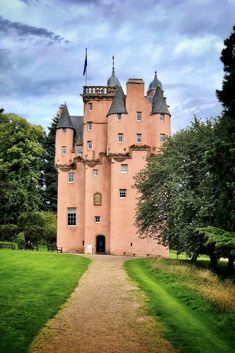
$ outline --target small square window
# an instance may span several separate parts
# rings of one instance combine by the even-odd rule
[[[92,169],[92,176],[98,176],[98,169]]]
[[[127,189],[119,189],[119,194],[120,198],[126,198],[127,194]]]
[[[77,208],[72,207],[68,207],[70,208],[67,208],[67,225],[70,226],[76,226],[77,220]]]
[[[118,113],[117,115],[119,122],[121,119],[121,115],[123,114]]]
[[[160,119],[161,121],[165,121],[165,115],[164,114],[160,114]]]
[[[63,133],[66,133],[67,131],[67,129],[65,128],[63,128]]]
[[[95,216],[95,223],[100,223],[101,219],[101,217],[99,216]]]
[[[88,111],[92,111],[92,103],[88,103]]]
[[[166,135],[163,133],[161,133],[160,136],[160,143],[164,143],[166,139]]]
[[[92,150],[92,141],[90,140],[91,141],[87,141],[87,146],[88,150]]]
[[[128,165],[126,164],[121,164],[121,173],[128,173]]]
[[[124,140],[123,133],[118,133],[118,141],[119,143],[123,143],[123,138]]]
[[[78,156],[82,156],[82,146],[77,146],[77,154]]]
[[[137,112],[136,115],[136,119],[137,121],[141,121],[142,119],[142,112]]]
[[[66,146],[62,146],[61,150],[61,154],[64,155],[66,155],[67,151],[67,150]]]
[[[141,133],[137,133],[136,138],[136,142],[139,144],[143,143],[142,142],[142,134]]]
[[[88,130],[92,130],[92,122],[88,122],[87,124],[87,128]]]
[[[68,183],[74,183],[74,173],[68,173]]]

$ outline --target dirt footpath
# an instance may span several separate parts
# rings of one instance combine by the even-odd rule
[[[135,286],[128,280],[127,275],[123,268],[123,262],[125,258],[111,256],[95,255],[90,257],[92,261],[88,270],[82,278],[78,286],[66,304],[53,320],[51,320],[43,330],[35,341],[30,352],[37,353],[113,353],[169,353],[174,352],[169,343],[162,338],[160,333],[152,319],[144,314],[143,309],[143,299],[137,291]]]

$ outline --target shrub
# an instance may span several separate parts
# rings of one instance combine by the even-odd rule
[[[36,225],[29,225],[24,230],[25,241],[27,242],[29,241],[33,243],[33,244],[37,244],[41,242],[44,234],[44,230],[43,228]]]
[[[27,213],[22,213],[18,218],[18,224],[19,230],[24,232],[26,242],[27,241],[31,241],[34,243],[40,243],[44,244],[49,243],[55,243],[56,239],[56,214],[49,212],[29,212]]]
[[[3,241],[14,241],[16,239],[17,231],[18,230],[17,225],[13,224],[3,224],[5,225],[0,225],[0,240]]]
[[[23,232],[21,232],[17,234],[16,240],[18,244],[22,244],[25,243],[25,236]]]
[[[41,216],[40,212],[24,212],[26,213],[21,213],[17,221],[18,227],[20,231],[24,231],[28,226],[32,226],[33,225],[43,228],[44,226],[44,222]]]

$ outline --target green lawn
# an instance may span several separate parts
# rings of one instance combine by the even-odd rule
[[[150,259],[146,260],[133,260],[125,262],[125,268],[130,276],[145,293],[148,299],[147,305],[149,314],[164,325],[165,336],[173,345],[178,350],[182,353],[230,353],[234,352],[234,316],[229,312],[220,308],[197,291],[197,282],[194,283],[195,288],[191,285],[194,280],[199,282],[199,276],[201,282],[207,282],[207,277],[215,292],[215,286],[218,286],[218,279],[214,279],[213,275],[208,275],[208,271],[204,273],[198,272],[197,268],[194,277],[188,268],[186,273],[179,274],[173,272],[169,265],[175,260],[160,260],[158,268],[157,262]],[[221,290],[225,290],[221,283]]]
[[[0,250],[0,330],[1,334],[0,345],[0,353],[23,353],[27,352],[29,346],[35,336],[48,320],[54,316],[76,286],[79,279],[86,270],[90,261],[82,257],[74,255],[40,252]]]

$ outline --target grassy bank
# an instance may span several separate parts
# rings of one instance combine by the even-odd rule
[[[48,320],[54,316],[76,286],[79,279],[87,268],[89,262],[86,258],[65,254],[4,250],[0,252],[0,283],[1,287],[0,296],[0,330],[1,334],[0,349],[0,353],[25,353],[30,344],[35,336]]]
[[[125,262],[125,267],[129,275],[145,293],[148,299],[147,305],[149,314],[164,325],[166,338],[182,353],[231,353],[234,348],[234,318],[231,307],[234,303],[233,295],[234,291],[234,285],[229,282],[222,282],[207,270],[200,270],[175,260],[156,260],[134,260]],[[226,304],[222,306],[223,296],[226,292]],[[223,294],[219,299],[215,292]],[[212,295],[209,295],[210,288]],[[207,291],[202,290],[206,287]]]

